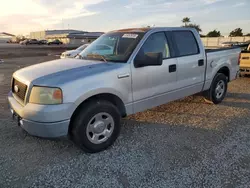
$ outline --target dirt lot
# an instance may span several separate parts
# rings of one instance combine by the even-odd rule
[[[6,98],[10,87],[11,74],[18,69],[33,64],[58,58],[56,54],[60,53],[63,49],[51,50],[36,50],[37,55],[33,56],[34,49],[17,49],[11,56],[10,51],[0,47],[0,57],[5,54],[4,63],[0,63],[0,187],[97,187],[220,187],[250,187],[250,84],[250,78],[242,78],[230,83],[228,95],[223,103],[217,106],[204,103],[201,97],[190,97],[131,116],[124,120],[120,137],[113,147],[106,151],[96,154],[87,154],[78,149],[68,139],[46,140],[30,136],[26,133],[11,120]]]

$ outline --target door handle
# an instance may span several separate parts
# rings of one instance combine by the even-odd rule
[[[204,59],[200,59],[199,61],[198,59],[198,66],[203,66],[204,64]]]
[[[176,68],[177,70],[176,65],[177,64],[172,64],[174,65],[169,65],[169,72],[171,73],[172,72],[176,72]]]
[[[126,74],[121,74],[117,76],[118,78],[119,79],[126,78],[130,76],[129,73],[124,73]]]

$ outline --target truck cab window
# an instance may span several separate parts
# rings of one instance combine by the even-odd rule
[[[177,48],[178,52],[178,56],[181,56],[194,55],[199,53],[199,48],[196,40],[192,32],[190,31],[173,31],[173,35]]]
[[[169,48],[165,34],[162,32],[158,32],[160,33],[155,33],[149,36],[145,43],[143,45],[139,53],[143,53],[144,54],[150,52],[152,52],[157,53],[162,52],[163,56],[163,58],[168,58],[170,57],[170,53]]]

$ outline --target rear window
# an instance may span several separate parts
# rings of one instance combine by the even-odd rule
[[[192,32],[190,31],[173,31],[173,36],[177,47],[178,53],[179,51],[178,56],[185,56],[197,54],[199,53],[199,48],[196,40]]]

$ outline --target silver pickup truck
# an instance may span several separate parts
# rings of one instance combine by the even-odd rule
[[[30,134],[39,137],[59,137],[67,135],[80,147],[88,152],[100,152],[114,143],[120,133],[120,118],[188,96],[202,92],[206,100],[216,104],[220,103],[226,95],[228,83],[238,77],[240,48],[205,50],[196,30],[187,28],[137,28],[112,31],[103,35],[90,45],[74,59],[61,59],[34,65],[17,71],[13,74],[11,91],[8,96],[11,112],[17,117],[19,125]],[[100,49],[100,45],[105,47]]]

